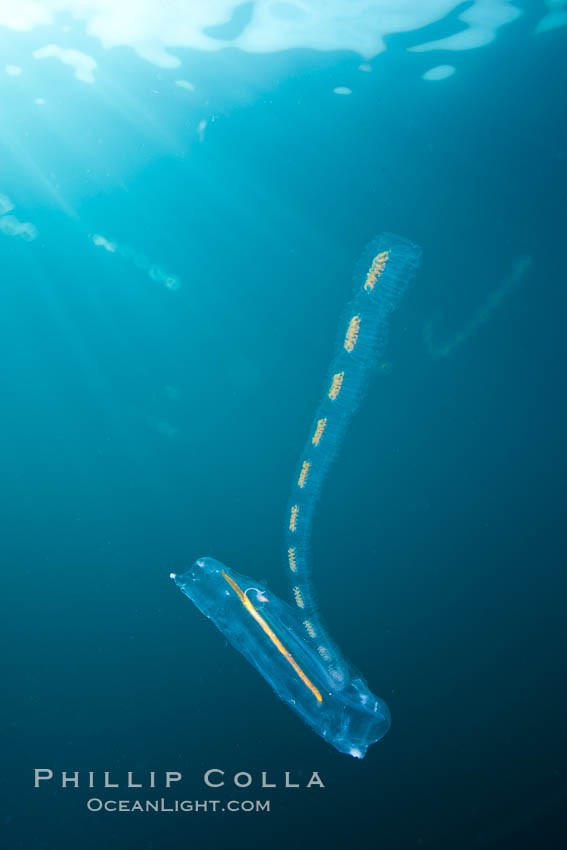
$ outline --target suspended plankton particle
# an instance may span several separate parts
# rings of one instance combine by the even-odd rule
[[[345,86],[338,86],[333,89],[333,93],[334,93],[338,95],[348,95],[352,94],[352,90],[349,88]]]
[[[182,391],[178,386],[174,385],[165,385],[165,391],[170,400],[177,402],[181,401],[182,395]]]
[[[98,247],[103,247],[107,251],[111,253],[115,252],[117,247],[115,243],[110,242],[103,236],[99,234],[93,234],[92,239],[93,244]]]
[[[162,436],[168,439],[174,439],[181,433],[180,429],[167,421],[154,418],[150,416],[147,420],[148,425],[156,431]]]
[[[180,87],[186,90],[191,91],[195,91],[195,87],[194,84],[188,81],[183,79],[175,80],[175,84]]]
[[[205,130],[207,126],[207,121],[206,119],[202,119],[199,123],[197,128],[197,132],[199,140],[201,143],[205,140],[204,139]]]
[[[429,320],[424,327],[424,337],[425,345],[429,355],[434,358],[443,358],[447,357],[459,348],[472,337],[479,332],[483,324],[490,320],[493,314],[529,273],[532,267],[532,258],[528,255],[517,257],[511,271],[488,296],[486,300],[473,314],[464,326],[443,342],[438,342],[434,337],[433,331],[434,319]]]
[[[109,253],[114,254],[131,263],[139,270],[145,273],[153,280],[161,284],[171,291],[175,291],[180,288],[181,282],[177,275],[169,273],[159,265],[151,263],[148,257],[144,254],[138,252],[129,245],[111,241],[101,234],[95,233],[90,236],[92,243],[97,247],[102,248]]]
[[[0,193],[0,215],[4,215],[4,214],[9,212],[14,209],[14,205],[10,198],[7,195]]]
[[[439,65],[428,70],[422,75],[422,79],[429,81],[439,81],[447,78],[451,76],[455,73],[455,67],[451,65]]]
[[[367,73],[372,71],[372,66],[368,63],[363,63],[358,66],[358,70],[359,70],[363,72],[367,72]]]
[[[30,222],[22,222],[15,216],[9,214],[5,214],[0,217],[0,232],[7,236],[18,236],[28,242],[32,241],[37,238],[38,232],[36,227]]]
[[[176,291],[180,288],[181,284],[180,279],[175,275],[168,275],[165,281],[166,288],[172,291]]]
[[[10,76],[19,76],[23,70],[20,66],[8,64],[5,68],[6,73]]]

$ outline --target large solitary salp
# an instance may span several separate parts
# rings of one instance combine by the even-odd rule
[[[385,233],[368,245],[355,272],[354,294],[341,319],[340,343],[329,370],[324,392],[299,460],[290,495],[285,524],[285,555],[291,588],[292,605],[281,600],[255,580],[239,574],[210,557],[201,558],[183,575],[171,574],[178,586],[265,678],[280,698],[295,710],[311,728],[340,751],[362,759],[369,745],[381,739],[391,726],[387,705],[372,693],[361,674],[346,660],[326,630],[314,602],[310,563],[310,542],[314,511],[329,464],[337,454],[349,420],[359,404],[373,366],[386,347],[389,318],[413,280],[421,260],[421,249],[403,238]]]

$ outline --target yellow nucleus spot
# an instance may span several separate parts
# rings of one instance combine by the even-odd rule
[[[301,489],[304,487],[306,482],[310,467],[310,463],[308,461],[304,461],[302,466],[298,480],[298,485]]]
[[[304,607],[304,602],[299,588],[297,587],[293,587],[293,592],[296,603],[299,607],[303,609]]]
[[[288,557],[290,570],[295,573],[297,569],[296,556],[296,552],[295,548],[288,548]]]
[[[316,634],[315,630],[313,626],[308,620],[304,621],[304,625],[308,633],[311,638],[315,638]]]
[[[384,251],[375,256],[373,260],[365,281],[364,289],[368,291],[372,291],[378,278],[382,275],[389,257],[389,251]]]
[[[297,516],[298,516],[299,506],[294,504],[291,509],[289,525],[289,530],[293,532],[296,528]]]
[[[352,352],[358,339],[360,324],[360,317],[356,315],[351,318],[346,334],[344,343],[344,347],[347,352]]]
[[[234,580],[222,569],[221,574],[236,594],[246,610],[260,626],[269,639],[292,667],[301,680],[317,699],[318,703],[322,703],[322,696],[320,692],[306,675],[291,654],[286,648],[266,621],[254,607],[250,600]]]
[[[327,418],[323,418],[318,421],[315,432],[312,438],[312,444],[316,446],[318,445],[320,441],[326,426]]]
[[[332,381],[331,386],[329,390],[328,396],[331,400],[335,400],[340,392],[343,381],[344,376],[344,372],[334,374]]]

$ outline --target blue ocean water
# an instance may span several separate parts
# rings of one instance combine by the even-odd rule
[[[263,21],[271,3],[197,5],[189,23],[172,4],[126,9],[123,22],[64,10],[65,3],[32,3],[36,17],[0,16],[2,117],[0,195],[3,516],[4,742],[1,847],[168,850],[180,847],[273,847],[563,848],[566,771],[563,544],[565,228],[567,125],[563,103],[567,78],[562,4],[485,1],[408,17],[408,26],[384,26],[385,51],[365,36],[384,4],[337,2],[311,32],[281,3],[274,31]],[[392,322],[389,344],[321,495],[313,541],[314,575],[323,614],[337,642],[391,709],[392,729],[360,762],[337,753],[302,724],[167,578],[207,554],[285,594],[284,517],[291,477],[323,386],[356,261],[368,240],[386,229],[421,244],[425,256],[417,281]],[[89,812],[92,799],[271,800],[270,812]],[[411,50],[462,31],[474,34],[476,49]],[[148,789],[147,776],[181,771],[180,787]],[[211,768],[225,770],[226,787],[207,789],[202,775]],[[236,789],[231,778],[241,770],[253,776],[251,788]],[[61,771],[80,773],[79,787],[61,788]],[[34,769],[53,770],[54,778],[34,789]],[[146,783],[141,791],[124,788],[128,770]],[[123,786],[118,790],[100,788],[104,770]],[[304,787],[315,770],[326,787]],[[286,770],[301,787],[284,789]],[[262,771],[277,788],[261,788]]]

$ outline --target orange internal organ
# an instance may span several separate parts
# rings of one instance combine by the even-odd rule
[[[296,603],[298,607],[303,609],[304,607],[304,602],[301,593],[300,589],[298,587],[294,587],[293,589],[293,593],[295,598]]]
[[[365,291],[372,291],[378,279],[382,274],[385,268],[389,255],[389,251],[384,251],[375,256],[367,274],[364,286]]]
[[[325,418],[318,420],[316,428],[314,434],[312,438],[312,444],[316,446],[318,445],[320,441],[326,426],[327,419]]]
[[[315,638],[316,637],[316,633],[314,628],[311,622],[305,619],[304,624],[304,625],[308,633],[311,638]]]
[[[336,399],[340,392],[344,377],[344,372],[341,372],[334,375],[332,381],[331,386],[328,393],[328,397],[332,400]]]
[[[304,461],[302,465],[301,471],[298,480],[298,487],[303,488],[306,482],[310,467],[310,461]]]
[[[350,319],[344,342],[344,347],[347,352],[352,352],[358,339],[360,324],[360,316],[356,315]]]
[[[266,621],[254,607],[250,600],[233,579],[222,569],[221,573],[223,577],[237,595],[240,601],[249,614],[253,617],[276,648],[290,664],[301,680],[313,694],[320,704],[322,701],[322,697],[320,692],[316,687],[309,679],[298,664],[293,657],[285,647]]]

